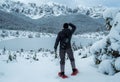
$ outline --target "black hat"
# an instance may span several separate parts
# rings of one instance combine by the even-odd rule
[[[63,26],[63,28],[68,28],[68,23],[64,23]]]

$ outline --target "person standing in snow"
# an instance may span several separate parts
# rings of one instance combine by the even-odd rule
[[[59,76],[63,78],[67,78],[68,76],[65,75],[65,56],[66,52],[69,58],[71,63],[72,71],[73,71],[71,75],[73,75],[71,76],[77,75],[78,71],[78,70],[75,65],[75,61],[73,53],[71,46],[71,40],[72,36],[76,29],[76,26],[71,23],[65,23],[64,22],[62,31],[59,32],[56,39],[54,47],[55,51],[56,54],[57,50],[57,47],[60,42],[60,49],[59,53],[60,59],[60,68],[61,72],[58,73]]]

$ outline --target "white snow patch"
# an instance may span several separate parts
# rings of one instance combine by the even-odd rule
[[[104,74],[112,75],[115,74],[115,71],[112,65],[112,61],[110,60],[105,60],[101,62],[98,69],[99,71],[100,72]]]
[[[115,66],[116,70],[120,71],[120,57],[118,57],[115,61]]]

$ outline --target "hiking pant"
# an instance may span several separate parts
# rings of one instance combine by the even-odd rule
[[[60,66],[61,72],[64,72],[65,66],[65,55],[67,52],[68,57],[70,60],[72,69],[77,68],[75,66],[75,62],[72,49],[71,48],[64,50],[65,49],[60,49],[59,56],[60,54]]]

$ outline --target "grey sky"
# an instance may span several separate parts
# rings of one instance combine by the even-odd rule
[[[88,6],[86,7],[91,6],[102,5],[110,7],[120,7],[120,0],[13,0],[16,1],[21,1],[26,3],[30,2],[34,2],[38,4],[38,5],[42,3],[46,3],[52,1],[52,2],[56,2],[62,4],[64,4],[71,7],[76,7],[77,5]]]

